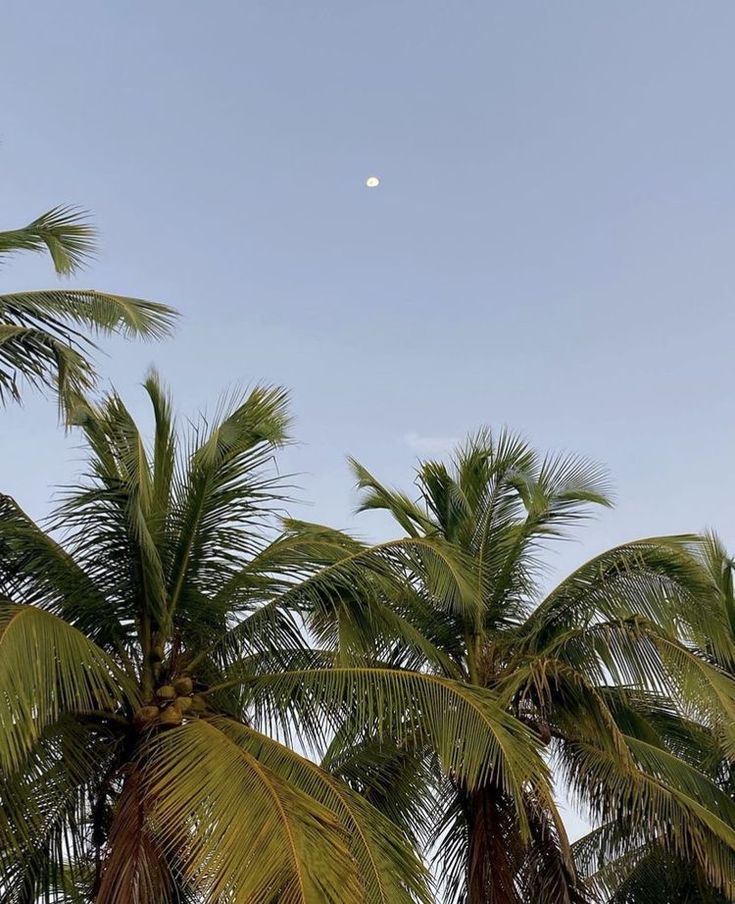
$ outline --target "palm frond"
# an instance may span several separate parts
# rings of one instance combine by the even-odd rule
[[[23,382],[35,389],[57,386],[61,400],[72,399],[82,395],[92,387],[94,379],[92,365],[79,351],[46,332],[38,329],[0,323],[0,405],[10,400],[21,401],[21,386]]]
[[[11,254],[24,251],[40,252],[47,251],[51,257],[57,273],[61,275],[68,275],[79,269],[94,253],[96,246],[96,231],[89,221],[87,212],[70,206],[58,206],[43,214],[25,227],[15,230],[0,232],[0,259]]]
[[[288,426],[288,394],[281,388],[258,387],[226,409],[213,425],[194,430],[191,453],[185,469],[176,476],[177,505],[171,517],[172,550],[168,619],[180,608],[185,616],[189,607],[199,605],[198,588],[213,581],[218,588],[232,574],[234,564],[242,568],[243,558],[254,555],[262,544],[254,529],[263,527],[263,509],[280,499],[277,489],[279,481],[262,473],[276,448],[286,442]]]
[[[124,613],[117,613],[107,597],[67,551],[32,520],[11,497],[0,494],[0,595],[48,610],[79,629],[88,637],[108,652],[119,649],[128,639],[129,626],[125,624]]]
[[[66,717],[46,730],[15,772],[0,775],[0,889],[7,904],[25,904],[29,896],[38,904],[56,904],[58,886],[64,883],[69,867],[68,858],[83,851],[86,833],[87,795],[109,763],[111,749],[100,726],[87,725]]]
[[[11,771],[20,766],[45,726],[52,724],[63,712],[92,713],[99,710],[99,699],[111,699],[121,706],[133,704],[137,695],[134,687],[115,661],[76,629],[55,616],[32,606],[0,602],[0,769]]]
[[[289,784],[262,763],[246,748],[209,721],[199,720],[151,738],[146,746],[147,806],[150,821],[165,850],[179,857],[187,874],[207,900],[228,900],[236,904],[257,901],[358,904],[363,894],[346,838],[335,816],[325,806]]]
[[[309,761],[264,735],[240,723],[221,718],[212,720],[214,724],[236,743],[249,751],[267,768],[289,784],[324,806],[338,818],[343,827],[363,884],[366,904],[407,904],[430,901],[427,873],[407,839],[363,794],[358,794],[338,779]]]
[[[109,852],[103,868],[96,900],[108,904],[147,904],[151,902],[170,904],[176,902],[174,879],[171,875],[162,847],[149,826],[145,803],[144,770],[134,767],[128,771],[114,814],[109,836]]]
[[[376,735],[402,743],[431,747],[439,758],[445,771],[469,787],[480,786],[492,780],[513,799],[519,800],[524,783],[531,781],[545,782],[546,769],[531,735],[521,724],[505,711],[491,692],[445,678],[420,673],[371,667],[353,667],[303,670],[255,676],[237,683],[246,684],[256,709],[258,722],[289,737],[294,733],[306,744],[318,747],[347,719],[375,728]]]
[[[593,818],[603,823],[613,822],[620,828],[620,845],[639,843],[640,833],[665,843],[669,851],[680,857],[693,860],[712,884],[732,891],[732,884],[735,877],[735,830],[726,812],[718,805],[709,809],[715,798],[721,801],[708,779],[663,751],[656,752],[633,739],[627,738],[628,746],[638,762],[635,768],[624,766],[616,755],[600,751],[590,744],[564,742],[560,754],[563,773],[578,798]]]
[[[421,533],[433,533],[436,529],[436,525],[419,506],[403,493],[385,487],[363,466],[355,458],[349,458],[348,461],[361,493],[361,498],[357,511],[382,510],[390,512],[398,523],[409,536],[417,536]]]
[[[178,315],[173,309],[161,303],[89,289],[53,289],[0,295],[0,322],[21,327],[42,329],[52,334],[61,342],[80,347],[89,341],[83,338],[76,328],[90,329],[97,334],[117,334],[128,338],[159,339],[169,336]]]
[[[0,400],[20,400],[20,387],[24,381],[33,388],[58,388],[62,403],[68,409],[94,385],[95,374],[87,353],[96,348],[83,330],[99,334],[115,334],[130,338],[159,339],[170,334],[177,315],[174,310],[164,305],[144,300],[90,290],[76,289],[72,290],[48,290],[0,295]]]
[[[606,551],[583,564],[557,586],[536,609],[526,623],[522,632],[534,649],[539,649],[568,628],[588,625],[599,619],[623,619],[639,615],[668,628],[674,627],[677,614],[701,594],[707,594],[708,588],[701,571],[687,549],[691,536],[656,537],[634,541]]]

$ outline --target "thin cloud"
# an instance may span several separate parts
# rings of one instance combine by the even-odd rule
[[[457,445],[458,440],[453,437],[421,435],[415,432],[409,432],[403,436],[404,442],[414,451],[418,454],[427,455],[442,455],[451,452],[453,448]]]

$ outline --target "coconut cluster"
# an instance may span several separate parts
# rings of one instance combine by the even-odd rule
[[[180,725],[185,717],[195,717],[205,710],[205,703],[203,697],[193,694],[193,681],[188,677],[182,676],[170,683],[159,686],[155,692],[156,703],[152,702],[140,708],[135,714],[134,720],[136,725],[139,729],[149,728],[155,724],[161,727],[174,727]]]

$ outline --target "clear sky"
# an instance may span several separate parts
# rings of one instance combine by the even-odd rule
[[[56,203],[76,203],[94,210],[103,237],[100,259],[75,283],[167,301],[184,313],[177,339],[162,346],[109,345],[100,369],[138,407],[143,401],[138,385],[148,364],[155,361],[186,413],[212,403],[223,388],[264,380],[292,387],[297,445],[283,457],[283,470],[300,472],[301,497],[314,503],[297,514],[377,537],[388,529],[379,516],[352,517],[355,500],[344,457],[352,453],[387,481],[408,484],[417,453],[434,452],[481,424],[514,426],[540,446],[580,451],[609,465],[619,503],[554,558],[561,573],[605,546],[637,536],[716,527],[733,549],[733,291],[735,287],[735,5],[729,0],[639,0],[627,2],[480,0],[311,0],[64,2],[10,0],[3,7],[0,49],[4,85],[0,121],[1,227],[20,225]],[[57,430],[53,402],[34,402],[0,416],[1,489],[41,516],[54,486],[69,480],[80,466],[76,441]],[[4,265],[0,282],[5,291],[55,284],[47,261],[27,258]],[[376,190],[363,186],[371,173],[383,180]]]

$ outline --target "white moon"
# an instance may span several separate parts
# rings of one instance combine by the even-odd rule
[[[366,186],[370,188],[374,188],[380,185],[380,181],[378,177],[374,176],[369,176],[366,181]]]

